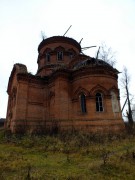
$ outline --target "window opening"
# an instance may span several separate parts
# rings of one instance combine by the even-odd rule
[[[86,113],[86,98],[84,94],[81,94],[80,98],[81,102],[81,109],[82,113]]]
[[[64,52],[61,51],[57,52],[57,60],[63,60],[63,53]]]
[[[96,96],[96,111],[101,112],[103,111],[103,101],[102,94],[101,93],[97,93]]]
[[[71,51],[69,54],[70,59],[74,58],[73,57],[73,53]]]
[[[50,62],[50,53],[46,53],[46,61],[49,62]]]

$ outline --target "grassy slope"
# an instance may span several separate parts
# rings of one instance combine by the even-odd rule
[[[132,153],[135,152],[135,137],[131,136],[125,138],[121,137],[113,138],[115,137],[108,138],[96,137],[92,137],[80,134],[66,135],[60,135],[56,137],[45,136],[40,137],[34,136],[24,136],[20,138],[13,136],[5,136],[4,132],[0,132],[0,179],[38,179],[65,179],[70,180],[74,179],[78,180],[101,179],[135,179],[135,159]]]

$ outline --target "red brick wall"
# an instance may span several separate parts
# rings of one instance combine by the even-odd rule
[[[8,90],[9,97],[9,101],[7,111],[7,119],[4,127],[10,128],[12,132],[18,131],[22,128],[27,131],[27,130],[31,131],[36,130],[41,127],[45,130],[46,128],[51,129],[55,123],[58,125],[61,130],[74,128],[79,130],[83,129],[89,131],[103,131],[105,130],[110,131],[120,130],[124,128],[124,124],[122,118],[120,109],[119,94],[117,82],[117,76],[113,70],[105,69],[96,69],[96,67],[82,68],[75,70],[72,69],[72,65],[68,70],[58,70],[53,73],[51,69],[45,67],[35,76],[28,74],[24,65],[18,65],[13,68],[9,81]],[[39,53],[43,54],[45,49],[48,48],[54,49],[59,46],[61,46],[66,50],[73,48],[77,55],[80,53],[76,46],[62,42],[61,44],[56,42],[42,47]],[[103,104],[104,108],[103,112],[96,112],[96,105],[95,96],[96,92],[101,92],[103,96]],[[119,108],[119,112],[114,112],[112,106],[111,91],[115,92]],[[86,113],[81,113],[80,97],[80,93],[84,93],[86,97]],[[45,60],[42,56],[38,61],[40,68],[45,66]],[[71,60],[68,55],[64,57],[62,63],[69,64]],[[51,58],[51,63],[59,63],[56,58],[55,53]],[[13,89],[16,89],[16,97],[14,97]],[[45,81],[45,75],[49,79]],[[19,69],[21,73],[18,75]]]

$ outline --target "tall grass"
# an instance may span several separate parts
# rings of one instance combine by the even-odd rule
[[[85,134],[78,132],[66,132],[48,135],[32,135],[28,134],[24,135],[15,135],[8,133],[4,131],[0,131],[0,179],[42,179],[68,179],[66,180],[73,179],[79,180],[86,179],[133,179],[135,176],[135,156],[134,158],[135,150],[135,139],[134,134],[130,135],[126,134],[127,133],[117,135]]]

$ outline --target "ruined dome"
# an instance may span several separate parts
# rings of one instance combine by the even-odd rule
[[[38,47],[38,51],[39,53],[41,49],[45,46],[49,44],[56,43],[65,43],[70,44],[76,47],[79,51],[80,53],[81,51],[81,47],[79,43],[75,40],[71,38],[63,36],[54,36],[44,39],[43,40],[39,45]]]
[[[89,58],[75,64],[73,67],[74,70],[79,69],[83,67],[98,67],[96,66],[104,67],[108,69],[113,70],[118,73],[120,73],[114,68],[113,67],[113,66],[105,61],[100,59],[97,59],[89,57]]]

